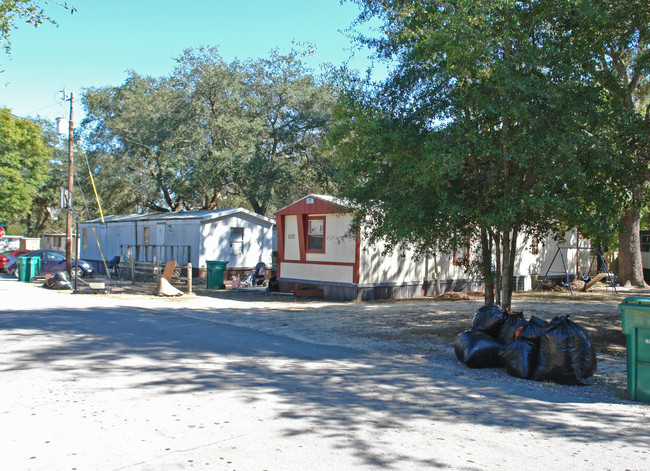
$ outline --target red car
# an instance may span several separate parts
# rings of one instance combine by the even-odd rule
[[[0,272],[7,270],[7,268],[12,262],[16,260],[17,257],[21,255],[29,252],[29,250],[18,250],[20,251],[6,252],[0,255]]]

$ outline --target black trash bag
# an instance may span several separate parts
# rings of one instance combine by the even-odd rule
[[[471,368],[487,368],[500,366],[499,355],[499,351],[502,346],[499,342],[489,335],[484,332],[476,330],[469,330],[461,333],[457,336],[454,342],[454,347],[456,355],[459,361]]]
[[[499,357],[500,361],[510,375],[521,378],[530,379],[533,375],[537,363],[538,351],[538,346],[534,341],[522,338],[514,340],[503,346],[499,353]]]
[[[507,344],[516,338],[518,330],[523,327],[526,323],[523,313],[519,312],[509,314],[505,314],[503,317],[503,322],[496,337],[499,342],[503,345]]]
[[[269,279],[268,287],[267,288],[267,292],[278,292],[280,291],[279,287],[279,283],[276,276],[271,276]]]
[[[504,316],[508,314],[506,309],[496,304],[489,304],[478,309],[475,314],[471,330],[484,332],[494,337],[498,336],[499,330],[504,321]]]
[[[73,287],[69,281],[55,281],[51,289],[58,290],[73,290]]]
[[[550,324],[557,323],[565,323],[581,337],[581,354],[580,358],[581,362],[581,373],[583,378],[587,378],[593,375],[597,369],[597,359],[593,345],[589,334],[583,326],[570,320],[568,315],[564,316],[558,316],[553,319]]]
[[[60,290],[74,290],[69,280],[66,272],[58,272],[50,277],[46,278],[43,286],[49,289]]]
[[[52,278],[55,281],[61,281],[65,282],[69,281],[69,278],[67,272],[63,271],[61,271],[55,273]]]
[[[534,316],[530,316],[532,317],[523,325],[521,329],[517,334],[516,339],[525,339],[530,340],[534,342],[538,345],[541,337],[544,331],[550,324],[544,320],[538,318]]]
[[[596,359],[594,350],[588,335],[584,329],[568,319],[568,316],[554,318],[541,336],[537,365],[532,378],[539,381],[552,381],[563,384],[578,385],[584,384],[584,379],[592,375],[596,369]]]

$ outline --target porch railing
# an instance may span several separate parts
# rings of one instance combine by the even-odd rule
[[[174,259],[180,265],[186,265],[191,262],[191,245],[120,245],[120,257],[123,259],[132,259],[138,262],[152,263],[154,264],[159,262],[163,264]]]

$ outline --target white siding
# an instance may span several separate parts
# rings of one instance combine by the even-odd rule
[[[221,219],[203,224],[201,231],[201,252],[198,263],[202,267],[206,266],[205,261],[228,261],[228,268],[251,268],[261,261],[270,266],[271,262],[273,241],[273,232],[272,227],[265,227],[250,219],[240,216],[233,216]],[[243,227],[243,249],[241,254],[231,253],[230,242],[230,227]]]
[[[362,244],[360,255],[359,278],[359,284],[403,283],[406,282],[422,282],[425,278],[425,258],[415,259],[412,251],[406,251],[403,256],[397,251],[390,252],[385,254],[381,253],[383,248],[379,245],[374,247]]]
[[[570,276],[579,275],[586,275],[594,255],[590,250],[579,250],[575,248],[577,243],[580,248],[590,248],[590,241],[586,239],[578,240],[576,231],[566,232],[565,237],[557,242],[550,233],[538,246],[539,254],[533,254],[533,239],[528,236],[521,236],[519,240],[519,249],[515,269],[515,275],[521,276],[530,275],[543,277],[548,272],[549,277],[566,276],[562,258],[558,250],[559,246],[571,248],[561,250],[566,266],[566,270]],[[595,262],[593,267],[594,271],[597,265]]]
[[[313,264],[307,264],[284,262],[282,266],[281,278],[286,279],[292,279],[303,280],[307,282],[313,281],[347,283],[353,283],[353,268],[350,266],[344,266]]]
[[[81,248],[81,257],[90,260],[101,260],[101,253],[107,261],[120,254],[120,245],[134,245],[134,227],[132,223],[121,222],[123,223],[109,223],[105,225],[99,224],[91,224],[85,223],[80,225],[80,231],[87,230],[87,244],[86,249]]]
[[[300,260],[299,238],[297,216],[293,215],[287,215],[285,218],[284,245],[284,256],[285,260]]]
[[[353,219],[353,215],[343,214],[330,214],[326,215],[319,215],[326,217],[325,232],[325,253],[306,253],[306,261],[332,262],[343,263],[354,263],[355,259],[356,245],[356,238],[348,233],[350,225]],[[318,215],[309,215],[312,216],[320,216]]]
[[[82,251],[82,257],[91,260],[101,260],[101,255],[91,228],[94,227],[104,256],[108,261],[120,253],[120,246],[141,245],[141,254],[140,259],[144,259],[145,255],[143,251],[145,226],[151,229],[149,244],[159,246],[156,250],[156,258],[163,260],[174,258],[183,264],[187,262],[187,248],[189,245],[190,261],[194,267],[206,267],[205,260],[223,260],[229,262],[229,267],[252,267],[261,260],[270,265],[273,243],[273,225],[271,221],[263,221],[243,211],[229,214],[204,222],[200,219],[193,217],[161,219],[129,220],[110,222],[104,225],[98,222],[81,224],[81,228],[88,230],[87,248]],[[244,227],[244,244],[242,254],[231,256],[229,248],[230,227]],[[150,247],[145,256],[149,257],[153,254]]]
[[[439,280],[453,280],[468,279],[472,277],[467,272],[467,267],[463,265],[454,265],[454,261],[453,254],[438,254],[436,258],[429,261],[429,279],[435,279],[437,272]],[[470,251],[470,261],[474,260],[476,256],[476,250],[473,245]]]

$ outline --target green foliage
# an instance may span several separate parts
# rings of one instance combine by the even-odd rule
[[[89,90],[84,94],[83,102],[87,110],[87,116],[83,123],[86,129],[89,158],[93,165],[97,180],[101,182],[102,200],[111,202],[109,209],[133,208],[137,205],[146,206],[155,210],[180,210],[186,205],[188,196],[183,190],[186,186],[186,173],[193,163],[183,136],[184,124],[188,118],[184,92],[176,88],[170,80],[143,77],[131,72],[123,86]]]
[[[536,234],[578,226],[592,237],[606,237],[624,195],[623,176],[634,174],[633,169],[610,144],[613,133],[604,125],[621,114],[604,105],[608,90],[597,81],[586,79],[584,63],[590,52],[576,47],[574,39],[558,22],[572,13],[549,1],[523,2],[504,0],[477,2],[468,0],[419,2],[358,0],[363,9],[361,20],[375,16],[385,21],[379,38],[361,37],[362,42],[377,49],[378,56],[397,61],[389,80],[377,87],[355,82],[345,90],[337,115],[339,126],[333,138],[350,184],[344,193],[359,204],[360,216],[370,221],[371,234],[397,244],[404,240],[428,251],[457,247],[473,231],[484,233],[483,243],[499,245],[505,305],[509,303],[517,234],[524,232]],[[487,259],[483,266],[486,278],[490,278]]]
[[[328,88],[317,83],[300,62],[292,55],[282,55],[272,51],[270,58],[253,61],[225,63],[213,47],[186,51],[180,59],[174,76],[182,88],[190,93],[189,98],[193,111],[193,127],[203,129],[201,133],[192,133],[194,146],[203,156],[202,177],[197,183],[219,190],[214,196],[228,195],[242,198],[256,213],[267,214],[304,193],[306,189],[313,190],[323,181],[327,182],[327,163],[320,148],[320,142],[328,121],[331,92]]]
[[[20,227],[24,228],[24,233],[30,237],[36,237],[45,232],[65,232],[66,211],[62,211],[57,220],[53,220],[47,208],[51,206],[56,208],[60,203],[60,187],[67,187],[68,155],[68,139],[58,135],[52,122],[44,120],[35,121],[43,128],[42,137],[47,146],[52,150],[52,155],[48,163],[48,171],[46,180],[40,187],[33,200],[30,212],[21,216],[19,220]],[[83,154],[81,148],[75,148],[76,167],[79,168],[79,161]],[[79,196],[74,200],[81,201]],[[76,171],[76,175],[80,174]]]
[[[260,214],[268,214],[307,191],[315,191],[330,183],[331,168],[319,145],[328,122],[332,98],[331,89],[318,83],[294,56],[272,53],[268,60],[225,63],[215,47],[184,51],[170,77],[158,79],[131,74],[123,86],[88,90],[82,99],[88,112],[84,125],[89,145],[89,157],[104,191],[116,195],[111,210],[119,212],[139,206],[158,211],[175,211],[183,209],[210,209],[244,204]]]
[[[629,281],[638,286],[644,286],[641,254],[638,235],[643,199],[643,190],[649,178],[650,150],[650,118],[649,114],[650,72],[650,3],[642,0],[621,1],[584,0],[575,2],[576,6],[571,14],[560,19],[560,24],[574,32],[574,45],[584,51],[583,70],[584,76],[599,83],[603,90],[602,104],[612,112],[613,118],[604,126],[612,137],[609,149],[622,155],[628,161],[627,190],[631,198],[624,204],[619,226],[619,266],[618,277],[622,282]]]
[[[42,134],[44,130],[37,124],[29,120],[14,117],[8,109],[1,109],[0,115],[0,220],[9,221],[29,213],[34,199],[47,177],[49,168],[49,162],[52,156],[52,148],[45,144]]]

